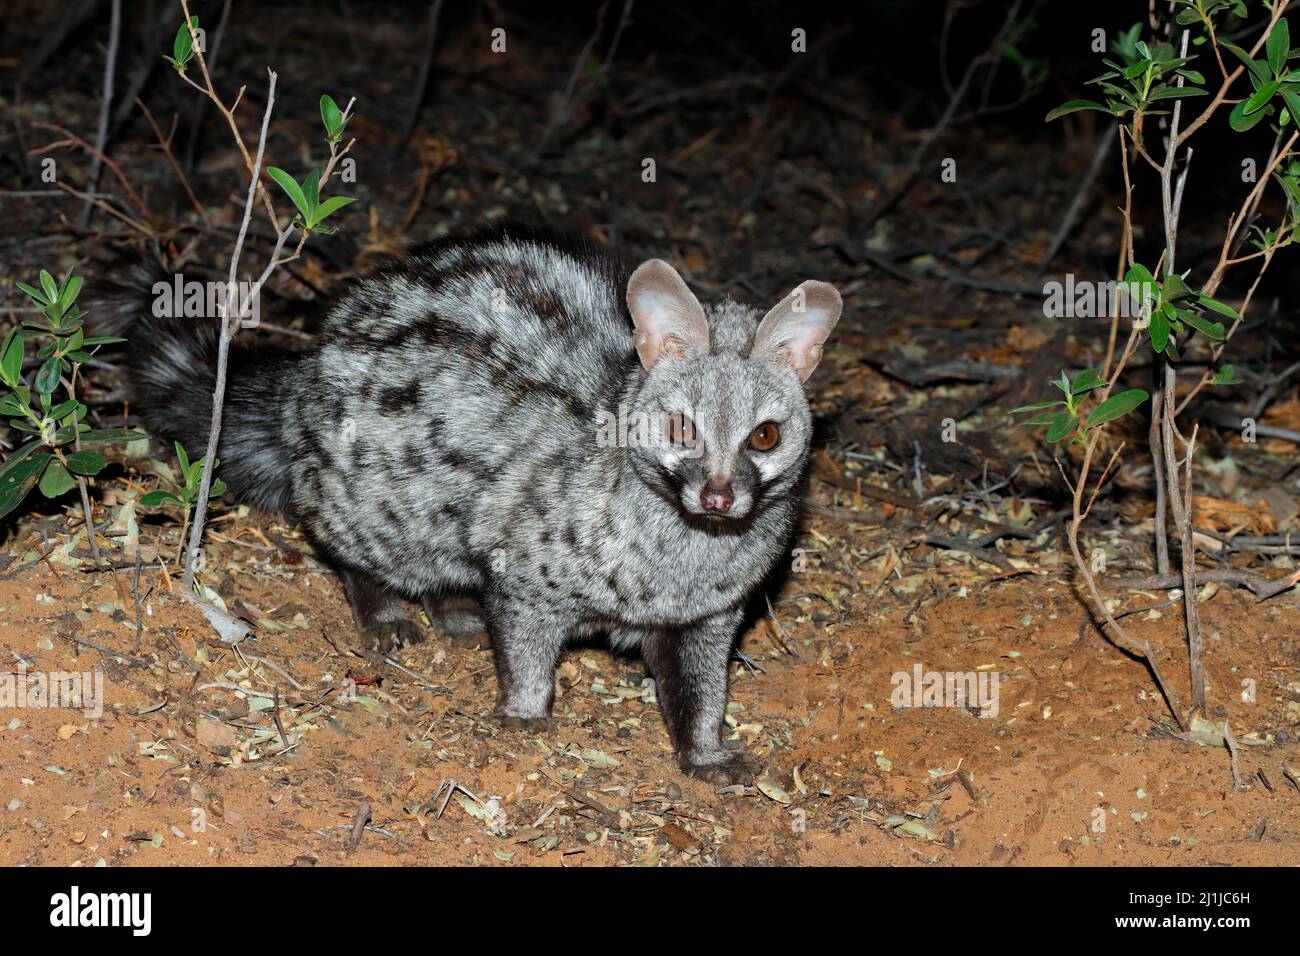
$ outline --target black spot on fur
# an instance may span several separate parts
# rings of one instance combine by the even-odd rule
[[[390,416],[404,415],[414,409],[418,403],[420,398],[418,383],[413,382],[406,385],[397,385],[385,387],[380,391],[379,402],[381,413]]]

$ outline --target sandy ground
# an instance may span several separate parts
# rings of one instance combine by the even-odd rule
[[[1080,641],[1081,610],[1056,555],[1023,562],[1035,571],[1011,576],[948,551],[859,559],[889,541],[889,523],[843,521],[814,516],[775,612],[794,655],[768,620],[759,620],[740,643],[752,666],[733,664],[731,732],[769,763],[759,787],[721,793],[676,771],[658,708],[644,699],[642,662],[590,646],[572,648],[562,659],[554,729],[538,737],[504,730],[486,719],[496,694],[490,650],[446,646],[435,634],[397,659],[412,675],[350,653],[351,618],[333,576],[302,551],[294,531],[263,516],[230,512],[210,550],[208,580],[230,608],[259,622],[243,642],[228,645],[156,566],[141,573],[141,643],[137,650],[132,571],[119,572],[130,601],[124,610],[109,575],[21,553],[0,582],[0,639],[11,687],[42,671],[102,674],[103,715],[48,708],[6,708],[0,716],[0,863],[57,865],[236,864],[710,865],[715,864],[1293,864],[1300,846],[1300,794],[1284,768],[1299,766],[1300,683],[1296,680],[1300,610],[1293,595],[1259,605],[1244,591],[1220,590],[1202,604],[1212,698],[1232,728],[1243,789],[1236,792],[1228,749],[1181,741],[1145,667],[1088,630]],[[986,675],[985,694],[969,706],[892,706],[919,671]],[[1169,609],[1131,617],[1135,634],[1153,641],[1181,693],[1187,693],[1179,628]],[[351,852],[353,824],[364,803],[372,820]],[[146,525],[144,534],[173,544],[177,527]],[[341,699],[340,685],[349,674],[357,681],[355,703]],[[284,753],[274,711],[290,745]]]

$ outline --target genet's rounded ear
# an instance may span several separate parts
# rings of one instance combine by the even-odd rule
[[[821,359],[823,345],[839,318],[842,310],[842,298],[834,286],[821,281],[809,280],[800,284],[765,316],[757,330],[749,357],[753,360],[768,361],[789,366],[804,380],[808,379]]]
[[[707,353],[710,347],[708,327],[702,306],[681,277],[666,261],[652,258],[639,266],[628,280],[627,302],[636,329],[634,342],[639,358],[647,371],[664,358],[681,358],[689,352]]]

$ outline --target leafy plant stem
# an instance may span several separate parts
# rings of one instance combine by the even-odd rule
[[[185,551],[185,544],[186,532],[189,527],[191,512],[190,506],[184,505],[182,515],[182,523],[177,550],[177,563],[180,564]]]
[[[251,176],[239,233],[232,253],[227,288],[227,298],[221,309],[222,328],[219,338],[216,377],[206,458],[189,538],[182,584],[184,593],[192,593],[197,555],[201,543],[220,431],[225,392],[230,341],[239,325],[233,305],[237,290],[236,282],[240,258],[250,222],[268,135],[269,120],[274,106],[277,74],[268,69],[269,85],[255,160],[251,169]],[[290,232],[289,227],[282,231],[278,229],[277,243],[269,264],[253,290],[255,297],[268,274],[278,263],[278,256]]]
[[[1201,113],[1179,134],[1175,131],[1171,134],[1170,145],[1172,150],[1180,148],[1187,139],[1209,120],[1214,113],[1227,99],[1229,91],[1238,78],[1243,74],[1246,67],[1239,65],[1230,72],[1224,75],[1222,84]],[[1289,4],[1289,0],[1277,0],[1273,7],[1268,27],[1250,49],[1250,56],[1255,56],[1264,45]],[[1217,52],[1217,39],[1211,30],[1210,39]]]
[[[273,228],[278,234],[281,230],[277,215],[268,193],[259,180],[260,162],[256,167],[240,132],[233,113],[243,95],[243,87],[237,96],[234,105],[228,108],[216,91],[210,75],[205,57],[193,28],[189,0],[181,0],[185,22],[189,28],[194,47],[194,57],[200,67],[204,80],[204,85],[197,84],[183,72],[178,73],[181,79],[209,98],[223,116],[243,157],[246,167],[252,175]]]
[[[79,488],[88,540],[94,564],[97,569],[102,567],[102,561],[96,538],[92,507],[90,502],[87,479],[79,474],[75,476]],[[80,368],[80,363],[74,363],[68,379],[66,391],[70,400],[76,401],[76,382]],[[81,451],[81,441],[78,427],[79,421],[75,405],[72,412],[73,446],[76,452]],[[66,461],[60,453],[59,457],[66,467]]]
[[[109,119],[113,98],[114,77],[121,33],[122,0],[112,0],[110,7],[110,29],[96,137],[96,152],[88,180],[87,193],[92,195],[97,191],[102,171],[102,155],[107,146]],[[83,229],[88,227],[95,205],[88,199],[82,211],[80,224]]]
[[[1097,428],[1090,430],[1076,482],[1069,483],[1072,495],[1072,516],[1066,526],[1067,538],[1075,564],[1085,582],[1095,608],[1110,629],[1101,628],[1104,635],[1117,646],[1143,659],[1151,670],[1157,684],[1180,728],[1186,730],[1187,726],[1171,689],[1164,677],[1150,645],[1133,637],[1117,620],[1107,606],[1088,561],[1084,558],[1079,541],[1079,530],[1096,495],[1090,500],[1087,509],[1082,502],[1088,483],[1092,460],[1103,430]],[[1133,329],[1111,378],[1102,395],[1103,402],[1108,398],[1141,337],[1140,329]]]
[[[1203,713],[1205,705],[1203,661],[1203,644],[1196,601],[1195,557],[1190,496],[1180,489],[1179,473],[1180,465],[1177,449],[1178,440],[1183,440],[1186,448],[1185,467],[1187,471],[1186,488],[1190,489],[1190,470],[1192,466],[1193,442],[1184,440],[1178,432],[1173,410],[1176,406],[1175,383],[1171,365],[1167,365],[1161,417],[1163,461],[1168,501],[1168,511],[1179,533],[1181,552],[1181,572],[1184,588],[1183,596],[1189,651],[1189,664],[1192,682],[1192,713]]]
[[[1205,712],[1205,689],[1203,635],[1200,626],[1196,579],[1195,550],[1191,510],[1192,470],[1195,445],[1199,425],[1194,425],[1191,436],[1187,443],[1184,463],[1185,483],[1182,497],[1185,512],[1180,523],[1181,536],[1182,570],[1187,633],[1189,637],[1189,655],[1192,699],[1191,704],[1193,712]],[[1172,480],[1176,480],[1176,470]]]

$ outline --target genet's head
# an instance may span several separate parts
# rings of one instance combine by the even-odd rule
[[[645,372],[633,409],[641,419],[657,423],[660,440],[638,444],[633,451],[636,472],[654,491],[676,502],[687,513],[723,526],[746,518],[771,501],[789,493],[801,474],[812,439],[811,413],[802,387],[821,359],[823,345],[841,314],[842,299],[832,284],[805,280],[766,314],[728,298],[704,307],[669,263],[655,259],[636,268],[628,283],[627,300],[635,328],[635,347]]]

